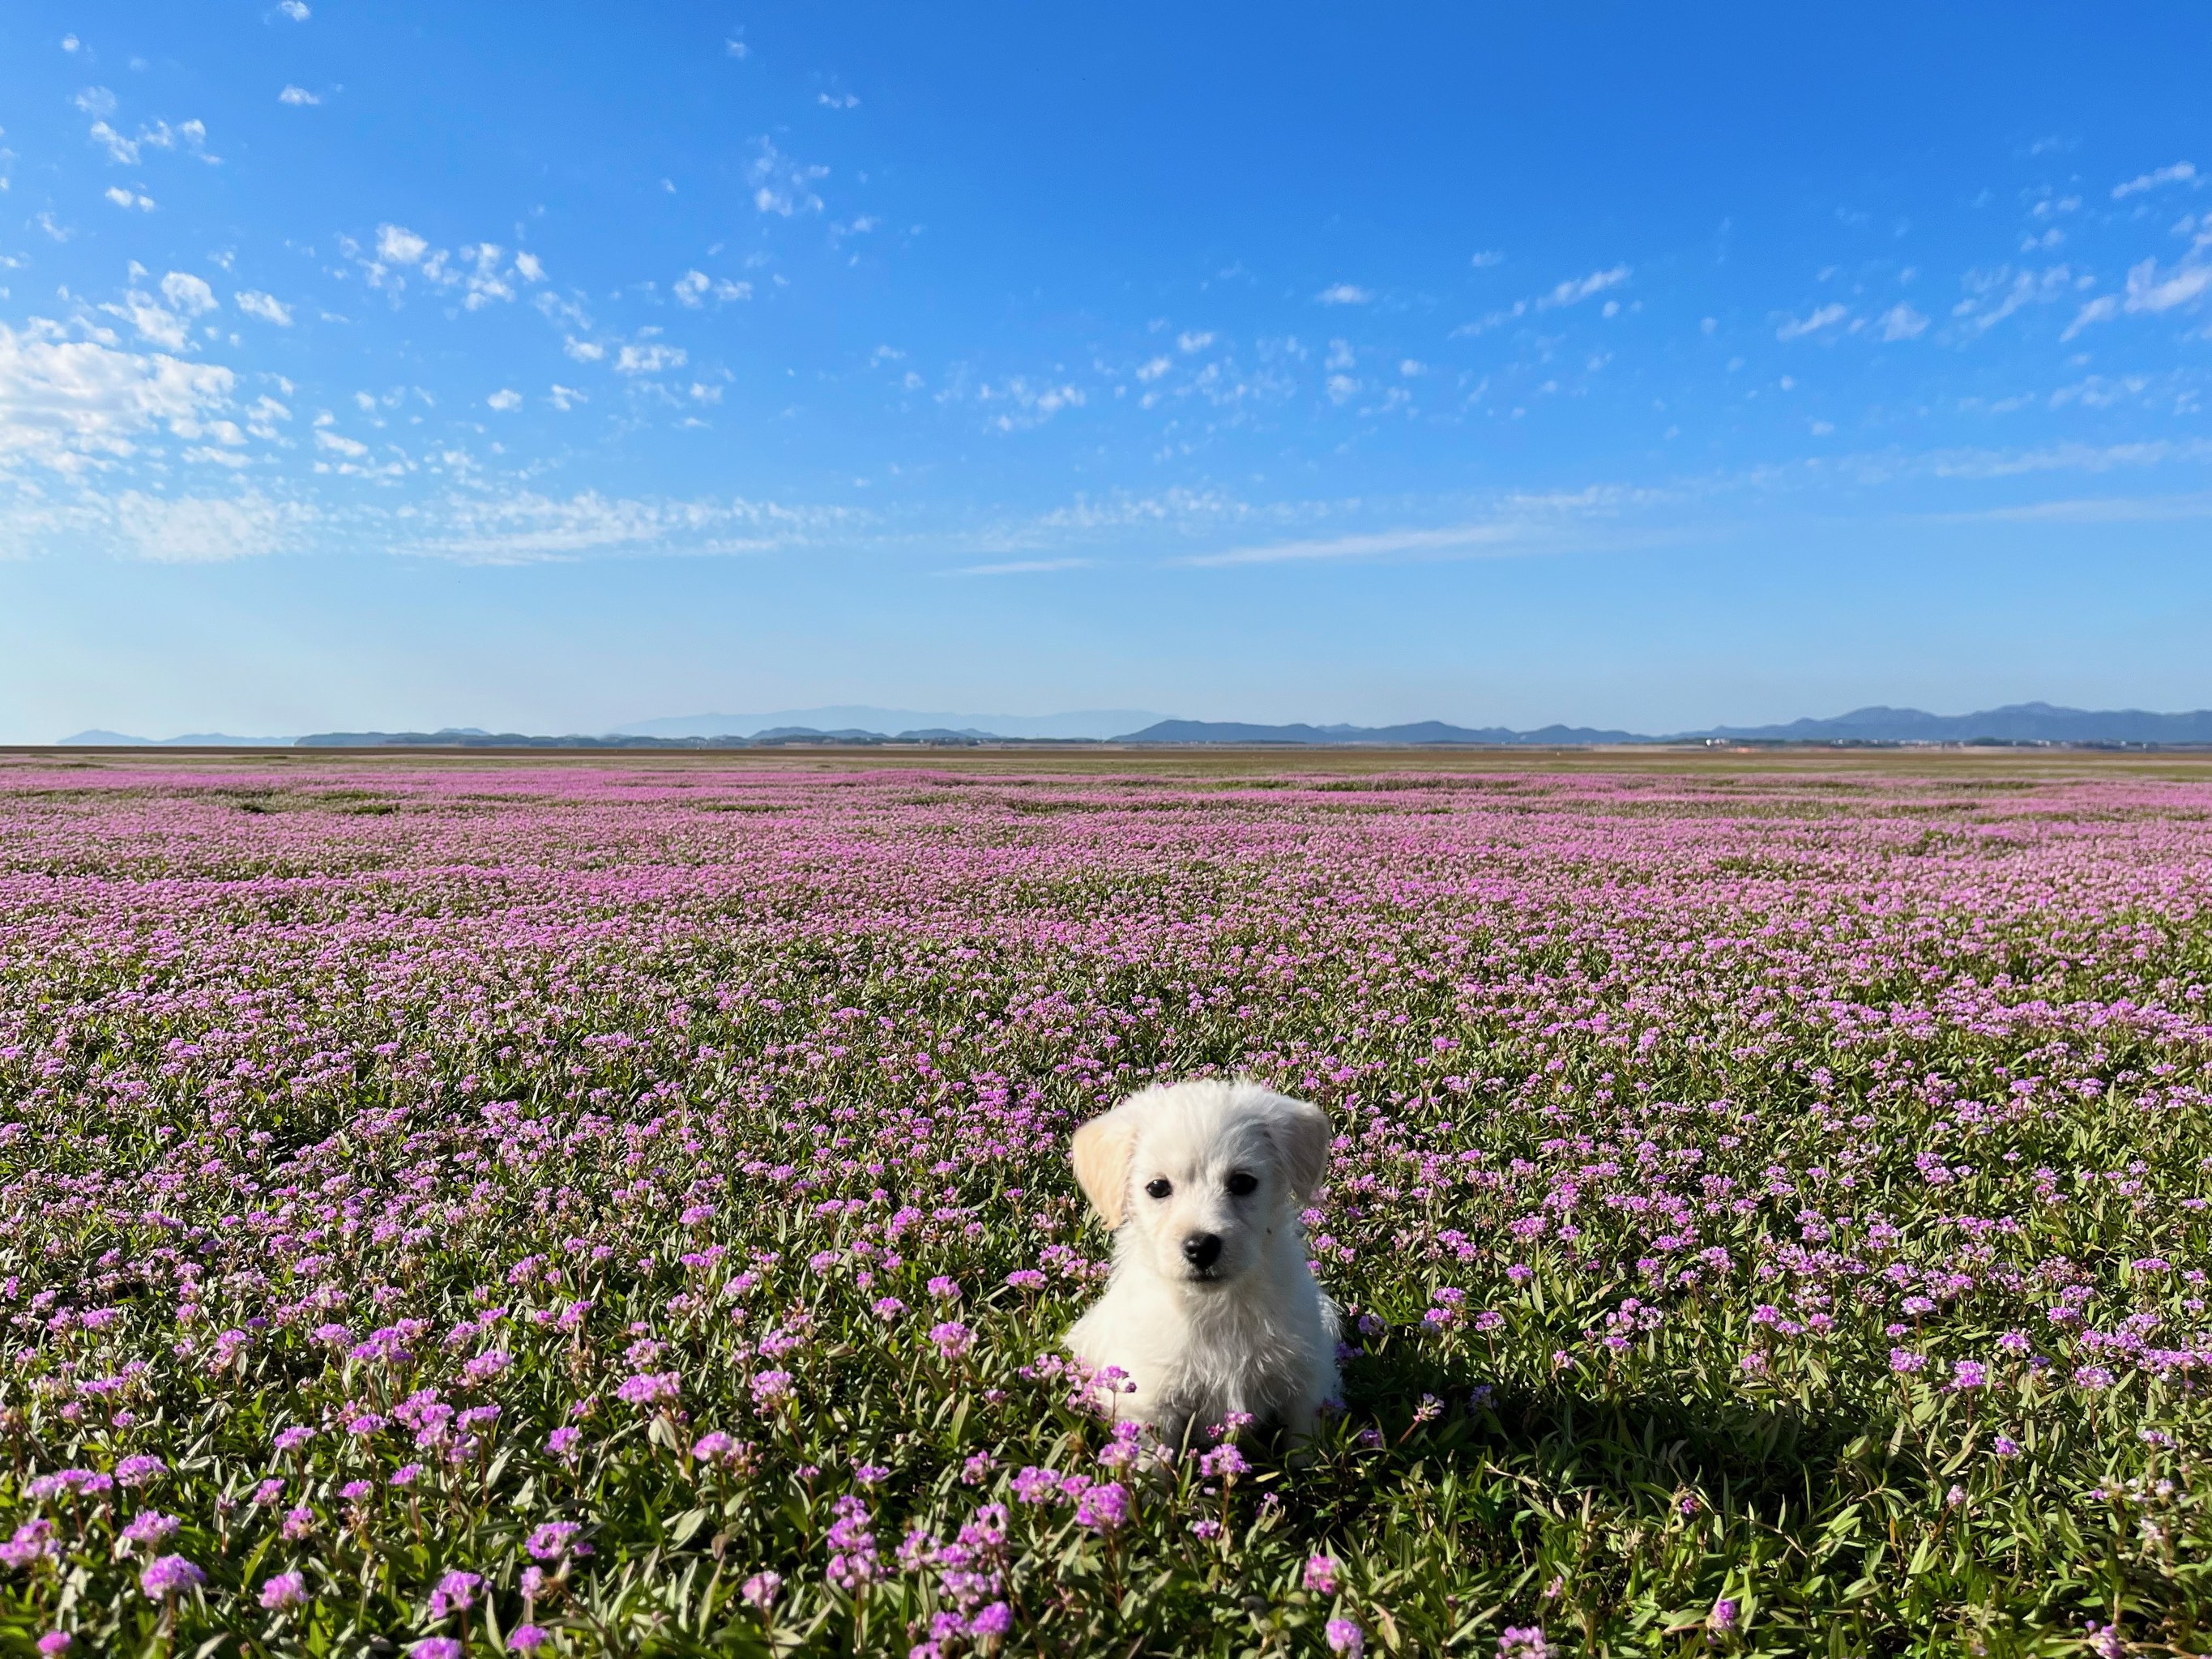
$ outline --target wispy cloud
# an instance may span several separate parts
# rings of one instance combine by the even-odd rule
[[[1622,264],[1577,278],[1561,282],[1535,301],[1538,309],[1547,309],[1572,305],[1626,283],[1633,273],[1631,266]]]
[[[1347,283],[1338,283],[1322,289],[1315,296],[1320,303],[1334,306],[1364,305],[1370,302],[1375,296],[1371,290]]]
[[[1022,560],[972,565],[939,572],[940,575],[963,577],[988,577],[1045,574],[1091,568],[1095,561],[1082,557],[1060,557],[1054,558]]]
[[[1843,322],[1850,315],[1848,307],[1838,302],[1831,302],[1817,308],[1804,318],[1789,319],[1777,328],[1777,340],[1786,341],[1796,339],[1831,328]]]
[[[2143,173],[2114,186],[2111,193],[2112,199],[2118,200],[2157,188],[2164,185],[2194,181],[2197,172],[2192,163],[2184,161]]]

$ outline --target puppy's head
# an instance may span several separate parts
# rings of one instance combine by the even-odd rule
[[[1074,1136],[1072,1155],[1079,1182],[1108,1227],[1117,1231],[1122,1249],[1160,1278],[1204,1292],[1231,1284],[1264,1259],[1269,1244],[1317,1189],[1327,1160],[1331,1131],[1320,1109],[1247,1082],[1194,1080],[1146,1090],[1082,1127]]]

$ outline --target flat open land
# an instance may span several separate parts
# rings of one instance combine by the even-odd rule
[[[731,754],[0,754],[0,1648],[94,1654],[1194,1654],[2191,1653],[2211,1643],[2212,755],[1892,751],[778,751]],[[1236,1071],[1319,1102],[1341,1132],[1308,1230],[1322,1281],[1346,1310],[1346,1401],[1302,1456],[1256,1428],[1175,1459],[1116,1441],[1056,1352],[1111,1250],[1066,1170],[1070,1128],[1155,1077]]]

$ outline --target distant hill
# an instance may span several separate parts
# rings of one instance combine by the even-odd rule
[[[1556,747],[1661,743],[1737,742],[1822,744],[1938,743],[2212,745],[2212,710],[2165,714],[2137,710],[2088,711],[2033,702],[1960,715],[1940,715],[1913,708],[1871,706],[1834,717],[1756,726],[1722,726],[1662,736],[1558,724],[1526,731],[1503,727],[1471,728],[1435,720],[1376,726],[1194,720],[1109,710],[1036,717],[930,716],[860,707],[799,712],[863,718],[830,720],[712,715],[649,721],[609,734],[556,736],[450,727],[430,732],[343,732],[286,738],[201,733],[156,740],[94,728],[61,740],[62,746],[380,747],[689,749],[897,744],[939,745],[1102,740],[1135,745],[1431,746]],[[714,731],[645,730],[719,725]]]
[[[197,733],[158,739],[91,728],[58,740],[57,746],[71,747],[82,746],[240,747],[289,747],[296,741],[293,737],[255,737],[215,733]]]
[[[644,720],[616,728],[616,734],[668,738],[752,737],[772,732],[861,732],[884,734],[930,732],[969,732],[1013,738],[1102,739],[1167,718],[1157,712],[1140,710],[1085,710],[1033,716],[915,711],[864,706],[833,706],[754,714],[704,714]]]
[[[1498,745],[1581,745],[1654,741],[1630,732],[1555,725],[1527,732],[1502,728],[1465,728],[1435,720],[1379,727],[1348,726],[1266,725],[1235,722],[1166,720],[1116,738],[1120,742],[1146,744],[1208,744],[1329,746],[1365,745],[1409,746],[1445,744]]]
[[[1826,720],[1803,719],[1784,725],[1752,727],[1722,727],[1687,736],[1786,742],[1965,742],[2212,744],[2212,709],[2167,714],[2138,710],[2085,711],[2038,702],[1954,716],[1936,715],[1916,709],[1873,706]]]

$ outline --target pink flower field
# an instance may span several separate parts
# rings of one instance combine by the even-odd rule
[[[1092,1654],[2197,1653],[2209,1641],[2212,1189],[2212,784],[1939,775],[1042,775],[672,766],[413,768],[319,760],[278,768],[0,765],[0,1645],[23,1654]],[[1057,1348],[1110,1252],[1066,1168],[1073,1126],[1155,1077],[1243,1072],[1322,1104],[1340,1129],[1329,1185],[1305,1218],[1319,1277],[1346,1310],[1346,1401],[1303,1454],[1237,1422],[1178,1456],[1111,1424]]]

